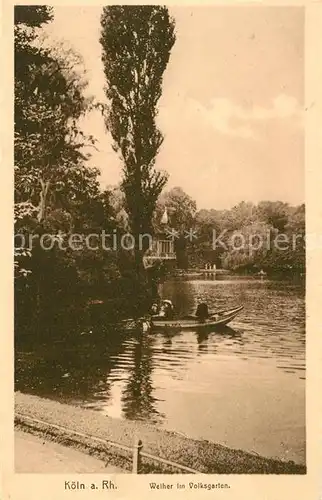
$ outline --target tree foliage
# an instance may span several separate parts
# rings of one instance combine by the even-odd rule
[[[94,142],[92,137],[86,138],[78,126],[78,118],[87,111],[89,103],[82,94],[87,82],[74,70],[79,60],[77,54],[62,52],[61,47],[47,48],[39,43],[39,28],[52,19],[52,9],[44,6],[16,6],[15,11],[15,175],[16,229],[21,230],[21,222],[26,228],[27,215],[25,207],[29,207],[31,219],[36,216],[39,224],[43,222],[51,211],[58,209],[70,211],[76,203],[80,204],[80,198],[98,196],[97,171],[88,168],[85,163],[87,156],[84,152],[84,146]],[[34,222],[30,220],[32,226]]]
[[[85,138],[77,123],[78,119],[87,109],[88,103],[83,96],[83,89],[86,84],[73,70],[75,62],[64,54],[56,54],[53,50],[38,48],[34,37],[30,45],[20,44],[20,35],[16,42],[15,65],[15,134],[16,202],[30,200],[38,207],[38,219],[40,223],[45,218],[48,199],[50,194],[60,192],[67,181],[66,174],[71,173],[75,180],[83,175],[87,178],[94,175],[85,170],[84,163],[86,159],[83,148],[93,138]]]
[[[166,208],[169,221],[169,226],[178,231],[188,230],[193,226],[197,208],[196,202],[180,187],[175,187],[170,190],[163,192],[158,201],[155,213],[155,223],[159,224],[163,213]]]
[[[28,330],[41,334],[48,332],[57,334],[63,322],[70,332],[76,330],[85,310],[85,305],[91,296],[115,296],[115,287],[120,288],[120,275],[116,258],[111,252],[88,248],[84,245],[78,250],[67,245],[68,239],[75,233],[86,236],[92,233],[111,232],[115,224],[114,210],[110,203],[109,191],[101,192],[98,180],[98,170],[87,164],[89,147],[93,145],[94,137],[85,137],[79,125],[79,118],[90,109],[91,101],[84,96],[86,81],[80,71],[80,57],[71,51],[67,51],[60,45],[54,47],[43,43],[41,26],[52,19],[52,9],[45,7],[20,6],[15,9],[15,239],[15,266],[16,274],[15,297],[16,312],[15,319],[17,332]],[[44,236],[46,245],[50,243],[50,237],[45,235],[51,235],[56,244],[45,251],[38,242]],[[32,247],[27,246],[32,236]],[[22,246],[21,241],[23,237],[27,238]],[[118,308],[110,307],[116,314]]]
[[[156,124],[157,104],[162,92],[162,78],[169,60],[171,49],[175,41],[174,21],[170,18],[167,7],[157,6],[111,6],[104,8],[101,20],[102,31],[100,41],[102,45],[104,70],[106,81],[106,95],[109,102],[106,119],[106,125],[114,140],[114,146],[121,156],[124,164],[122,188],[125,194],[125,202],[131,228],[134,235],[152,231],[152,218],[157,200],[167,180],[166,174],[155,169],[155,160],[164,139]]]
[[[189,230],[195,230],[195,217],[197,209],[196,202],[180,187],[175,187],[170,190],[162,193],[158,201],[154,217],[154,223],[157,230],[160,231],[165,230],[161,223],[162,215],[166,209],[168,217],[168,231],[174,230],[177,232],[177,236],[174,240],[174,249],[176,254],[177,264],[178,268],[183,269],[188,266],[188,252],[192,242],[189,242],[187,238]]]
[[[198,241],[194,244],[193,251],[189,257],[197,265],[202,266],[207,262],[214,263],[218,266],[237,271],[255,272],[263,269],[271,273],[280,272],[304,272],[305,266],[305,208],[303,204],[295,208],[281,201],[274,202],[264,201],[256,204],[242,202],[229,210],[200,210],[196,216],[196,227],[198,231]],[[243,245],[236,244],[235,249],[231,244],[235,237],[243,240]],[[288,245],[276,244],[277,239],[288,241]],[[213,245],[214,239],[219,237],[223,244]],[[259,240],[264,243],[259,245]]]
[[[43,24],[53,20],[53,9],[47,6],[25,6],[19,5],[14,7],[14,22],[15,28],[22,25],[28,26],[30,28],[41,27]]]

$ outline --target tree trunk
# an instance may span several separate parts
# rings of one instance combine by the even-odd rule
[[[187,269],[188,267],[187,243],[187,241],[183,236],[179,236],[181,237],[175,241],[175,250],[177,262],[177,265],[178,269]]]
[[[38,218],[38,222],[42,222],[45,217],[46,207],[47,196],[50,184],[50,181],[45,181],[41,179],[40,178],[41,189],[40,193],[39,210],[37,220]]]

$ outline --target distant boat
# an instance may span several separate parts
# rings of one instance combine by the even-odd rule
[[[239,306],[237,307],[225,310],[221,310],[210,314],[207,319],[202,321],[194,315],[187,316],[182,318],[167,320],[163,319],[159,316],[151,317],[151,328],[154,329],[162,328],[179,329],[211,329],[215,328],[219,326],[226,325],[236,317],[239,312],[243,309],[243,306]]]

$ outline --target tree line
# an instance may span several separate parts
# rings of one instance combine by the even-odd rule
[[[305,205],[293,206],[280,201],[263,201],[257,204],[242,202],[229,210],[200,210],[196,216],[196,226],[200,232],[200,239],[192,248],[193,259],[197,260],[209,261],[219,267],[236,272],[256,273],[262,270],[270,275],[302,275],[305,271]]]
[[[168,236],[173,228],[177,233],[173,239],[177,260],[177,267],[182,269],[193,268],[204,268],[206,264],[237,272],[255,273],[262,270],[271,275],[278,274],[303,274],[305,270],[305,205],[292,206],[282,201],[262,201],[257,204],[243,201],[230,209],[219,210],[213,209],[208,210],[202,209],[198,210],[196,201],[179,186],[162,193],[158,200],[154,216],[155,226],[160,233],[165,230],[160,223],[165,208],[168,215]]]

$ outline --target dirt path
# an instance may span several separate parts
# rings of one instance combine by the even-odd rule
[[[50,427],[52,436],[75,439],[74,433],[78,433],[77,441],[89,450],[105,453],[117,467],[131,470],[133,442],[134,436],[139,436],[143,443],[143,451],[158,457],[162,457],[204,473],[247,474],[306,474],[305,466],[289,462],[263,457],[240,450],[235,450],[212,442],[190,439],[173,432],[167,431],[155,425],[139,421],[124,420],[110,417],[96,411],[58,402],[32,395],[15,392],[15,419],[16,425],[23,429],[29,427],[40,433],[46,433]],[[142,473],[173,473],[173,468],[146,459],[142,465]],[[32,450],[31,457],[17,463],[17,467],[25,469],[27,461],[31,464],[28,468],[38,469],[45,466],[52,472],[54,465],[52,461],[46,465],[40,461],[32,466]],[[65,464],[63,471],[69,471],[74,465],[71,456],[72,450],[67,449],[62,455],[68,457],[59,461]],[[129,450],[128,452],[111,447],[106,454],[105,441],[117,443]],[[102,463],[92,458],[91,463],[87,466],[90,472],[98,467],[102,467]],[[78,461],[75,457],[75,463],[83,464],[86,460],[78,449],[77,457],[82,457]],[[102,441],[101,445],[91,440],[91,436]],[[24,447],[20,447],[20,453],[16,455],[20,457]],[[54,455],[50,452],[49,457]]]
[[[104,462],[74,449],[66,447],[60,444],[45,440],[33,435],[19,430],[15,430],[15,471],[19,473],[122,473],[125,471],[113,466],[105,466]]]

